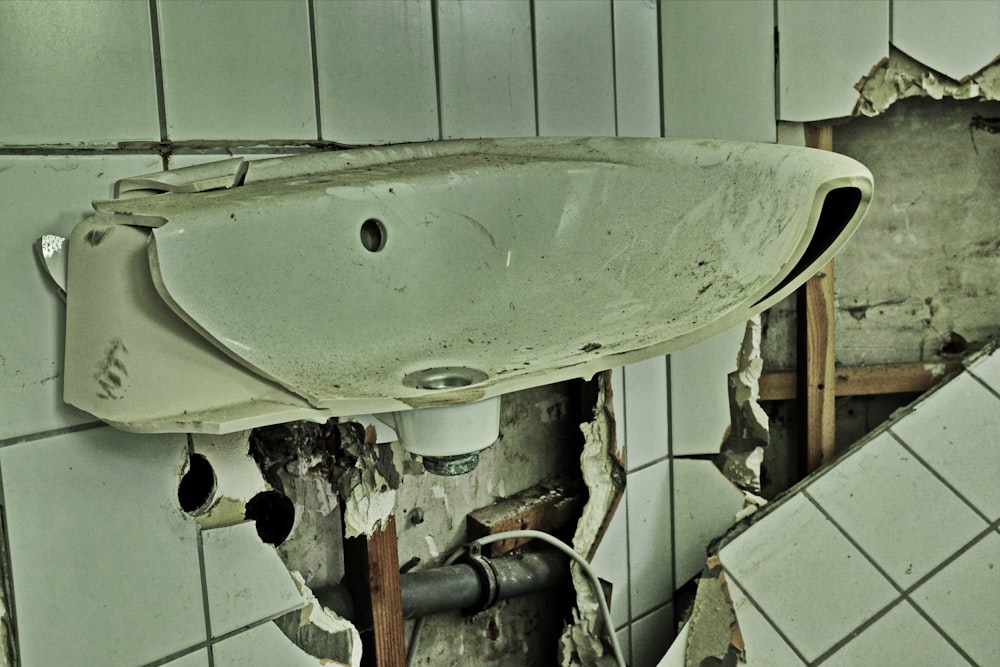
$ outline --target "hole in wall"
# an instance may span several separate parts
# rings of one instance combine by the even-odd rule
[[[386,237],[386,232],[384,224],[380,220],[373,218],[369,218],[363,223],[360,230],[360,236],[362,244],[367,251],[374,252],[379,252],[385,247]]]
[[[245,518],[255,521],[257,534],[263,542],[277,546],[284,542],[290,533],[294,524],[295,516],[294,504],[289,498],[280,492],[271,490],[259,493],[247,502],[245,508]]]
[[[181,509],[191,515],[195,515],[205,512],[215,501],[216,477],[213,468],[206,458],[199,454],[193,454],[190,458],[187,472],[182,476],[178,489],[178,499]]]

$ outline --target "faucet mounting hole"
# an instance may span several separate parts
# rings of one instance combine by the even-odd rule
[[[373,218],[368,218],[362,225],[360,231],[360,236],[363,247],[370,252],[379,252],[385,247],[386,235],[386,231],[383,224],[380,220]]]
[[[461,388],[488,380],[488,375],[480,370],[464,367],[440,367],[427,369],[408,374],[403,379],[403,384],[411,388],[431,390],[444,390]]]

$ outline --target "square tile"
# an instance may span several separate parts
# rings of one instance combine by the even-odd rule
[[[594,556],[591,561],[591,566],[600,578],[612,584],[611,611],[614,628],[620,628],[630,620],[629,607],[628,532],[627,491],[622,499]]]
[[[272,618],[301,607],[305,604],[289,572],[272,545],[263,543],[257,533],[255,522],[244,523],[202,531],[206,585],[208,593],[208,607],[213,637],[218,637],[264,619]]]
[[[329,662],[309,655],[288,639],[274,623],[267,622],[213,645],[214,667],[313,667],[318,667]]]
[[[958,547],[986,529],[987,523],[920,463],[887,432],[883,432],[838,463],[809,485],[806,491],[902,589],[910,586],[953,554]]]
[[[111,185],[115,179],[163,168],[159,156],[0,156],[0,198],[5,206],[0,243],[0,277],[5,288],[5,306],[18,316],[0,318],[0,339],[4,342],[0,360],[0,440],[96,421],[95,417],[64,404],[62,398],[63,355],[65,332],[65,306],[43,273],[33,250],[36,240],[46,233],[68,237],[74,226],[92,213],[91,200],[111,198]],[[6,5],[0,2],[0,16]]]
[[[655,357],[624,367],[623,372],[623,389],[622,396],[624,411],[623,419],[626,441],[626,470],[633,470],[665,457],[669,451],[667,368],[664,357]]]
[[[726,584],[727,589],[733,604],[733,608],[746,649],[745,664],[751,667],[805,667],[806,662],[795,652],[770,623],[750,601],[742,590],[732,579],[728,578]]]
[[[1000,665],[1000,636],[997,632],[997,601],[1000,597],[1000,534],[991,532],[960,555],[951,563],[911,594],[910,599],[926,612],[958,646],[980,665]]]
[[[181,512],[177,497],[180,474],[188,453],[185,435],[135,435],[104,427],[1,448],[0,457],[20,651],[24,665],[137,665],[160,659],[207,640],[195,521]]]
[[[439,0],[437,8],[441,118],[443,138],[511,137],[535,135],[534,76],[532,58],[531,5],[503,0]]]
[[[1000,428],[1000,400],[972,377],[960,375],[920,401],[911,412],[890,427],[920,457],[991,521],[1000,518],[1000,485],[996,484],[996,472],[1000,467],[1000,447],[996,446],[996,434]]]
[[[201,649],[177,659],[167,663],[162,667],[210,667],[209,658],[207,649]]]
[[[439,138],[434,50],[433,23],[430,0],[339,0],[335,2],[315,2],[314,9],[322,138],[350,145],[424,141]]]
[[[981,380],[996,392],[1000,393],[1000,350],[996,350],[991,353],[977,358],[967,366],[967,372],[971,373]]]
[[[744,336],[743,324],[710,339],[672,354],[669,360],[671,396],[672,456],[681,456],[718,453],[731,428],[728,375],[737,369],[736,359]]]
[[[713,462],[703,460],[673,459],[673,474],[674,560],[675,586],[679,587],[703,571],[706,565],[707,548],[711,541],[725,533],[737,521],[737,514],[744,508],[744,494],[723,476]]]
[[[610,3],[567,0],[537,0],[534,4],[538,133],[543,136],[611,136],[615,135],[613,23]]]
[[[5,37],[0,42],[0,89],[8,92],[0,97],[0,143],[9,145],[52,144],[108,144],[128,140],[159,140],[159,130],[149,2],[112,2],[82,3],[71,0],[38,2],[33,0],[0,2],[0,23]]]
[[[865,664],[872,664],[881,667],[909,667],[916,664],[935,665],[965,665],[964,658],[908,603],[904,601],[896,606],[822,663],[826,667],[854,667]]]
[[[666,460],[627,475],[627,488],[629,548],[629,581],[631,616],[635,618],[671,600],[674,592],[671,535],[670,461]]]
[[[754,600],[798,652],[808,661],[813,660],[897,597],[897,591],[804,495],[791,495],[757,523],[722,548],[719,555],[732,581]]]
[[[637,620],[632,625],[633,661],[630,667],[656,667],[669,648],[675,636],[673,605],[668,604]]]
[[[276,0],[256,0],[252,2],[204,2],[188,0],[164,0],[157,4],[159,23],[165,111],[169,138],[175,140],[202,139],[318,139],[308,8],[307,3]]]

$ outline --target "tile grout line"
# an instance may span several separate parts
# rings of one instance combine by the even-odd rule
[[[1000,393],[979,376],[972,370],[968,368],[964,368],[966,374],[967,374],[980,384],[991,394],[1000,401]]]
[[[975,664],[963,649],[911,598],[910,594],[929,580],[992,531],[992,527],[987,528],[956,552],[911,585],[905,588],[898,584],[875,560],[820,504],[805,487],[801,492],[812,504],[879,573],[899,593],[899,597],[858,626],[817,658],[811,665],[818,665],[825,661],[900,603],[906,601],[940,634],[942,638],[970,663]]]
[[[538,95],[539,91],[538,82],[537,34],[536,8],[536,4],[535,0],[529,0],[529,16],[531,32],[531,54],[533,86],[534,126],[535,135],[539,136],[540,129],[539,116],[539,104]]]
[[[21,444],[68,434],[91,430],[107,426],[105,422],[91,422],[39,432],[35,433],[12,437],[0,440],[0,448]]]
[[[890,426],[886,431],[905,450],[940,482],[971,509],[975,514],[984,520],[987,524],[991,523],[990,519],[959,491],[956,487],[943,477],[941,473],[932,466],[921,456],[912,449]]]
[[[442,98],[442,78],[441,73],[442,61],[440,55],[440,33],[439,18],[440,8],[438,0],[430,0],[430,17],[432,37],[432,54],[434,61],[435,87],[435,97],[437,122],[438,140],[444,140],[444,128]]]
[[[168,130],[165,103],[165,93],[162,60],[162,49],[161,44],[157,0],[149,0],[148,5],[150,17],[151,43],[153,62],[154,83],[158,121],[159,136],[160,142],[168,141]],[[163,170],[169,169],[168,154],[162,154]]]
[[[13,584],[13,569],[9,545],[10,543],[3,478],[3,469],[0,465],[0,532],[0,569],[5,575],[0,583],[0,589],[3,593],[4,605],[9,616],[8,637],[9,655],[0,657],[5,659],[10,657],[13,665],[21,665],[21,656],[17,618],[17,610]]]
[[[607,0],[610,17],[611,45],[611,62],[612,78],[611,82],[613,107],[613,119],[614,135],[619,137],[618,87],[616,41],[615,18],[615,11],[614,0]]]
[[[214,656],[211,644],[213,636],[210,610],[209,597],[202,529],[196,522],[195,526],[196,544],[201,588],[205,626],[206,639],[209,643],[207,650],[208,667],[214,667]],[[193,436],[189,433],[187,439],[188,458],[190,462],[194,452]]]
[[[321,112],[321,103],[319,81],[319,68],[315,8],[315,0],[308,0],[307,5],[307,19],[310,36],[310,46],[312,65],[312,77],[314,100],[314,109],[316,124],[316,132],[317,140],[323,140],[323,132]]]
[[[659,137],[665,137],[666,127],[664,94],[663,42],[662,15],[662,2],[657,2],[655,9],[657,52],[657,70],[658,98],[657,103],[659,107]]]
[[[623,442],[619,445],[624,447],[624,460],[626,473],[624,490],[625,498],[625,529],[626,533],[625,548],[625,565],[626,581],[625,590],[626,612],[626,626],[630,626],[632,621],[631,550],[631,532],[629,522],[628,466],[628,430],[626,416],[628,411],[626,381],[627,373],[624,366],[621,366],[621,397],[622,413],[620,422]],[[631,629],[629,639],[629,650],[631,655]]]
[[[668,514],[670,523],[669,529],[671,570],[670,583],[671,588],[670,595],[672,600],[678,588],[676,563],[677,559],[675,509],[675,476],[673,454],[673,392],[671,373],[671,359],[669,355],[664,357],[664,369],[666,385],[666,403],[663,414],[666,424],[667,441],[668,491],[668,497],[670,505]]]
[[[808,665],[809,663],[799,649],[792,643],[790,639],[778,626],[775,622],[750,593],[746,586],[741,583],[737,577],[723,564],[722,568],[727,580],[732,580],[737,586],[745,597],[754,608],[795,655],[799,658],[803,665]],[[738,624],[739,620],[734,608],[734,615]]]

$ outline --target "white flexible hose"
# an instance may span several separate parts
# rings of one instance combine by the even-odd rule
[[[517,530],[493,534],[473,541],[453,553],[445,560],[445,565],[452,565],[469,546],[482,546],[507,539],[538,539],[556,548],[577,563],[587,576],[594,590],[611,647],[618,667],[627,667],[613,627],[613,622],[598,577],[584,557],[560,540],[544,532],[533,530]],[[424,618],[419,618],[415,621],[408,650],[407,667],[414,667],[417,642]]]

